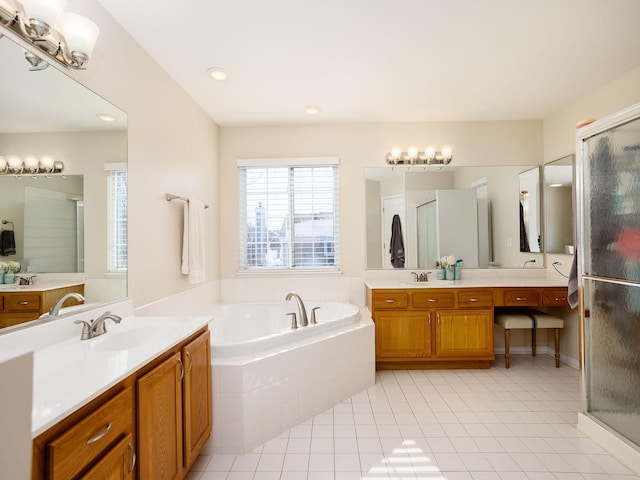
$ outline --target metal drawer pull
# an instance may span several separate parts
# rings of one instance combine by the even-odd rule
[[[566,301],[566,297],[555,297],[554,300],[557,301]]]
[[[429,297],[428,302],[430,302],[434,303],[438,301],[437,299],[430,298]]]
[[[21,305],[27,305],[30,303],[27,301],[22,301],[17,304]]]
[[[397,301],[393,299],[387,299],[384,301],[389,304],[394,303]]]
[[[441,320],[439,312],[437,315],[437,322],[439,326],[441,324]]]
[[[527,299],[527,297],[516,297],[516,301],[526,301]]]
[[[428,325],[431,326],[431,314],[429,311],[428,316]]]
[[[179,381],[181,382],[183,380],[185,372],[184,365],[181,359],[178,359],[178,360],[181,370]]]
[[[480,301],[476,298],[470,298],[469,301],[472,302],[477,302]]]
[[[187,351],[186,353],[186,357],[188,362],[188,365],[186,373],[189,374],[191,373],[192,367],[192,361],[190,352]]]
[[[132,462],[130,467],[128,471],[128,473],[132,473],[133,470],[136,464],[137,457],[133,446],[130,442],[128,445],[128,447],[132,455]]]
[[[103,431],[97,435],[89,438],[86,442],[87,446],[88,445],[92,444],[106,436],[109,432],[112,426],[112,422],[109,422]]]

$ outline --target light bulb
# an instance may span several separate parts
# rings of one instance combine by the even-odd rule
[[[8,157],[7,155],[7,160],[9,172],[14,173],[21,173],[23,169],[23,163],[21,158],[15,155],[9,155]]]
[[[24,167],[26,172],[31,173],[36,173],[38,170],[39,163],[37,158],[35,156],[31,155],[27,155],[24,159]]]
[[[47,155],[40,157],[40,170],[44,173],[48,173],[52,172],[54,163],[54,161],[52,157],[48,155]]]
[[[452,157],[452,151],[451,147],[443,147],[442,150],[442,156],[444,160],[450,160]]]
[[[45,23],[51,28],[55,27],[62,12],[66,5],[66,0],[22,0],[21,2],[27,18],[38,20]]]
[[[396,159],[399,159],[401,155],[401,149],[398,147],[393,147],[391,151],[392,156]]]
[[[410,147],[407,152],[410,160],[414,160],[416,159],[418,155],[418,151],[417,148],[413,147]]]

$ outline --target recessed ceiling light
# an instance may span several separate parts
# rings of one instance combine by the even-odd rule
[[[305,113],[308,115],[317,115],[319,114],[321,110],[320,107],[314,106],[306,106],[304,109]]]
[[[207,71],[212,78],[216,80],[222,81],[227,79],[228,78],[228,74],[224,69],[217,67],[212,67],[207,70]]]
[[[98,114],[95,116],[101,120],[107,122],[113,122],[117,119],[111,115],[107,114]]]

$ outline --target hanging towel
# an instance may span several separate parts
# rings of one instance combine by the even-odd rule
[[[16,255],[16,247],[15,242],[14,231],[10,230],[3,230],[0,235],[0,255],[5,256],[12,255]]]
[[[394,268],[404,268],[405,262],[405,255],[403,237],[400,217],[397,214],[393,216],[391,229],[392,229],[390,244],[391,263]]]
[[[181,268],[182,274],[189,274],[189,284],[202,283],[206,280],[205,245],[205,204],[201,200],[195,199],[190,199],[185,205],[184,218],[183,241],[182,266]]]
[[[574,308],[578,306],[579,299],[578,292],[578,286],[577,263],[577,248],[576,250],[569,276],[568,287],[568,302],[571,308]]]

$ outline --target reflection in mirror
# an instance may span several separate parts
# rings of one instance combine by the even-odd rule
[[[367,244],[367,269],[392,269],[389,251],[392,218],[397,213],[401,219],[405,245],[405,268],[433,268],[436,260],[445,255],[453,255],[464,260],[464,268],[478,268],[497,267],[514,268],[521,267],[531,256],[519,252],[519,221],[517,203],[519,196],[519,173],[532,167],[512,166],[483,167],[473,166],[448,166],[435,169],[421,167],[365,168]],[[537,262],[535,266],[541,267],[543,262]]]
[[[541,211],[540,174],[539,167],[535,167],[520,173],[518,177],[519,181],[519,226],[520,252],[526,252],[538,253],[542,252]]]
[[[24,56],[24,49],[12,42],[10,33],[0,37],[0,60],[3,64],[0,79],[0,156],[16,155],[20,157],[48,155],[65,163],[62,175],[0,175],[0,217],[13,223],[0,226],[14,229],[15,252],[0,257],[0,262],[17,261],[21,264],[21,276],[35,276],[33,285],[26,286],[35,294],[46,292],[60,292],[72,285],[83,290],[87,306],[94,306],[127,297],[127,277],[126,264],[112,268],[109,236],[113,226],[126,242],[126,231],[118,230],[118,219],[126,228],[126,207],[122,218],[109,217],[109,203],[115,195],[110,188],[114,170],[126,176],[127,146],[127,115],[53,66],[40,71],[30,71]],[[16,313],[5,310],[0,313],[0,327],[36,318],[40,312]],[[16,288],[13,284],[2,284],[0,294],[5,299],[11,296]],[[126,206],[126,179],[117,193]],[[111,118],[108,123],[100,119],[99,115]]]
[[[570,155],[549,163],[545,165],[543,170],[544,184],[544,248],[546,253],[557,253],[574,254],[574,227],[575,223],[573,213],[574,155]]]

